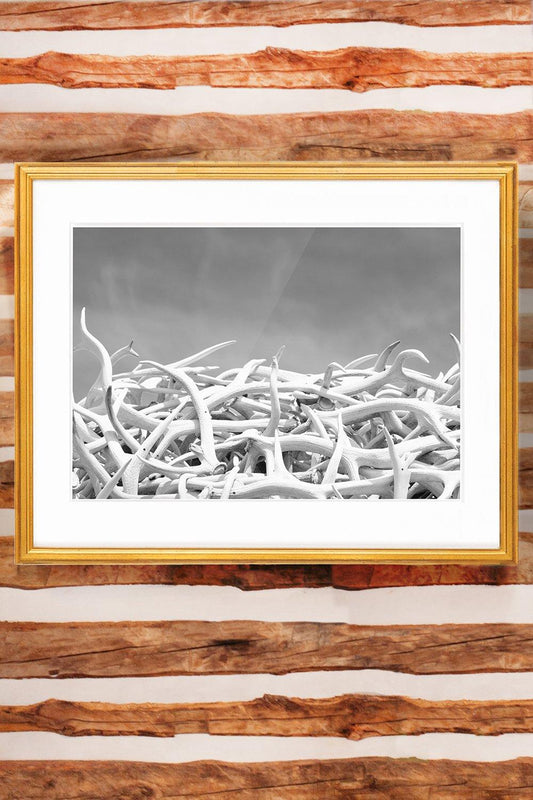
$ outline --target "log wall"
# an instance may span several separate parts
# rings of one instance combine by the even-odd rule
[[[533,797],[533,645],[533,147],[531,11],[529,0],[292,0],[43,2],[0,2],[0,606],[0,800],[66,800],[156,797],[255,800],[390,799],[495,800]],[[266,566],[15,566],[13,562],[13,161],[186,160],[516,160],[520,166],[520,563],[506,567],[350,565]]]

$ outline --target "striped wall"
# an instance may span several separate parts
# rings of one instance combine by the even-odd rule
[[[185,797],[206,800],[430,800],[493,800],[533,798],[533,148],[531,6],[528,0],[183,0],[179,2],[52,2],[0,2],[0,799],[5,800],[96,800]],[[26,160],[181,160],[298,160],[517,160],[520,165],[520,561],[508,567],[443,566],[14,566],[13,561],[13,161]]]

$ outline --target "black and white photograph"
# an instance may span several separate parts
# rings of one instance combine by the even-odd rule
[[[74,499],[305,499],[328,500],[365,499],[459,499],[461,466],[460,353],[460,227],[207,227],[75,227],[73,231],[73,402],[72,489]]]

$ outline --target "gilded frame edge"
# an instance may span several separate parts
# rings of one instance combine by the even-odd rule
[[[502,564],[517,563],[518,556],[518,168],[515,162],[379,162],[375,163],[339,162],[159,162],[87,163],[54,162],[50,163],[20,163],[15,165],[15,551],[16,564],[95,564],[156,563],[193,564],[212,563],[285,564],[378,563],[401,564]],[[498,180],[500,188],[500,545],[498,549],[333,549],[225,548],[221,550],[202,548],[35,548],[33,541],[33,355],[33,253],[33,180],[66,180],[143,179],[285,179],[394,180]]]

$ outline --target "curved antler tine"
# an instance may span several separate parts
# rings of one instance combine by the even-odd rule
[[[80,324],[83,337],[87,344],[87,348],[95,355],[100,363],[101,371],[102,388],[105,392],[111,386],[112,380],[112,368],[111,359],[107,350],[101,342],[92,334],[89,331],[86,324],[86,310],[84,306],[81,311]]]
[[[278,361],[277,356],[274,356],[272,360],[270,379],[270,388],[271,410],[269,423],[264,433],[265,436],[273,436],[275,431],[277,431],[281,417],[281,413],[278,386]]]
[[[450,331],[450,336],[452,339],[456,347],[457,351],[458,359],[458,363],[461,364],[461,344],[457,337],[452,333]]]
[[[286,345],[281,345],[274,357],[278,363],[279,365],[279,362],[286,348]]]
[[[410,472],[405,467],[397,453],[396,447],[388,430],[385,424],[383,426],[383,432],[386,440],[392,466],[394,479],[394,486],[393,495],[394,499],[407,499],[407,494],[409,489],[410,477]]]
[[[343,454],[344,449],[346,442],[346,436],[342,422],[341,412],[339,411],[337,418],[338,431],[337,432],[337,440],[323,479],[323,483],[326,484],[335,483],[335,479],[338,473],[339,467]]]
[[[324,389],[329,389],[333,375],[333,370],[337,369],[344,373],[346,372],[346,368],[339,363],[334,361],[329,363],[325,371],[322,379],[320,382]]]
[[[412,380],[412,376],[408,376],[403,372],[403,368],[407,359],[416,358],[426,364],[430,363],[428,358],[420,350],[414,349],[408,349],[398,353],[390,368],[391,373],[398,371],[407,378]]]
[[[360,366],[365,363],[369,361],[378,357],[378,354],[374,353],[371,353],[358,358],[354,359],[347,364],[346,363],[345,369],[346,371],[353,368]]]
[[[113,352],[110,357],[113,366],[119,362],[123,357],[131,355],[137,358],[140,358],[139,354],[133,349],[133,339],[129,344]]]
[[[171,366],[174,368],[183,368],[203,359],[204,358],[221,349],[236,343],[236,340],[229,340],[214,345],[173,363]]]
[[[379,355],[375,363],[374,368],[375,372],[382,372],[386,367],[388,358],[397,347],[400,343],[400,339],[388,345]]]

